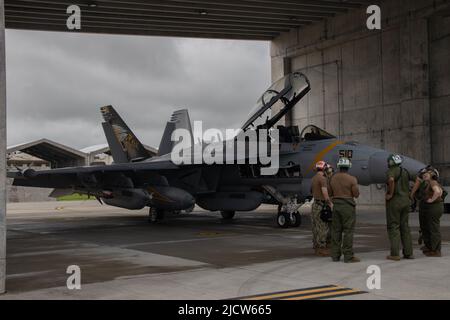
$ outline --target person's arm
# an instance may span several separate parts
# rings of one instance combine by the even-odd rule
[[[432,186],[433,194],[431,198],[426,201],[429,203],[434,203],[440,196],[441,198],[442,193],[442,189],[437,185],[434,185]]]
[[[351,188],[353,197],[356,198],[358,198],[360,194],[357,181],[356,178],[355,178]]]
[[[420,186],[421,182],[420,178],[416,178],[415,182],[410,194],[410,198],[413,200],[415,199],[415,195],[418,190]]]
[[[395,187],[395,181],[393,177],[389,177],[387,182],[388,188],[386,194],[386,200],[388,201],[392,199],[394,193]]]
[[[325,200],[332,209],[333,205],[331,199],[329,195],[327,186],[322,186],[321,189],[323,195]]]

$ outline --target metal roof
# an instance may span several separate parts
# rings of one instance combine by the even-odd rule
[[[95,145],[84,148],[80,150],[82,152],[88,154],[99,154],[103,153],[110,154],[110,149],[108,144],[98,144],[100,145]],[[158,149],[156,149],[152,147],[147,145],[143,145],[146,150],[150,152],[152,156],[154,156],[158,153]]]
[[[270,40],[284,32],[323,20],[359,7],[368,1],[364,0],[244,0],[87,0],[5,0],[5,28],[56,31],[67,31],[66,21],[69,16],[66,12],[67,7],[74,4],[79,5],[81,10],[81,29],[69,32],[77,32],[140,35],[216,38],[260,40]]]
[[[80,151],[47,139],[40,139],[38,140],[8,147],[7,149],[7,153],[11,153],[13,152],[20,151],[47,161],[55,162],[80,161],[86,159],[86,154]]]

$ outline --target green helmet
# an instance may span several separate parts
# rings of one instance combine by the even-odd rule
[[[350,169],[352,165],[351,160],[345,157],[341,157],[338,162],[337,165],[338,168],[348,168]]]
[[[391,154],[388,158],[387,160],[388,164],[389,167],[398,166],[402,164],[403,160],[401,156],[397,154]]]

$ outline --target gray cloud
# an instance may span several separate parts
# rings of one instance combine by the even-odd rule
[[[205,127],[225,128],[237,124],[247,115],[257,98],[270,83],[269,43],[265,42],[147,37],[76,34],[28,31],[7,30],[6,35],[7,60],[8,144],[14,144],[44,137],[75,147],[82,147],[106,142],[100,124],[99,106],[112,104],[144,143],[157,146],[166,122],[171,113],[178,108],[189,108],[191,120],[203,120]]]

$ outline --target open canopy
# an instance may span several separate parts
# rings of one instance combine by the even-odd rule
[[[299,72],[294,72],[280,79],[271,85],[257,101],[256,105],[251,111],[247,119],[244,123],[241,128],[244,132],[249,129],[265,128],[267,129],[271,127],[277,122],[293,107],[308,93],[310,89],[310,85],[309,81],[305,75]]]
[[[305,141],[314,141],[319,140],[334,139],[337,137],[320,128],[314,125],[307,125],[302,131],[300,135],[302,140]]]

